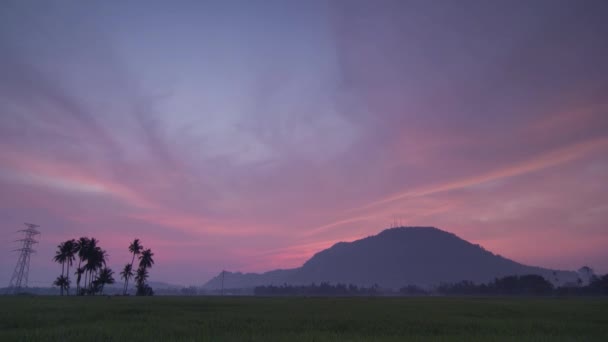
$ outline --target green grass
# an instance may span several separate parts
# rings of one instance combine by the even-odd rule
[[[348,298],[160,297],[143,298],[131,297],[0,297],[0,341],[338,341],[600,341],[608,341],[608,298],[467,298],[445,297],[423,298]]]

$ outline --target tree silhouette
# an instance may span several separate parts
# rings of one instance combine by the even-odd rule
[[[136,273],[135,278],[137,290],[137,294],[138,296],[145,295],[146,289],[146,281],[148,277],[148,272],[146,268],[140,267],[139,267]]]
[[[63,281],[65,269],[65,264],[68,259],[68,255],[66,246],[64,241],[57,246],[57,250],[55,255],[53,259],[56,262],[61,264],[62,268],[61,276],[57,278],[56,282],[57,281],[61,280]],[[60,292],[63,297],[64,287],[65,286],[60,286]]]
[[[139,265],[141,269],[142,267],[146,269],[151,267],[154,263],[153,257],[154,255],[151,251],[151,249],[146,249],[141,253],[140,258],[140,263]]]
[[[147,269],[152,267],[154,263],[153,257],[154,255],[150,249],[143,250],[143,251],[139,257],[139,267],[137,271],[136,279],[137,283],[137,295],[152,295],[152,289],[145,283],[148,277],[148,273]]]
[[[64,291],[69,285],[69,279],[63,275],[60,276],[56,278],[56,279],[53,283],[53,285],[57,286],[61,289],[60,290],[62,296]]]
[[[121,274],[121,278],[125,280],[124,289],[123,294],[126,295],[128,290],[128,283],[129,281],[134,275],[132,267],[132,264],[126,264],[123,269],[123,271],[119,274]]]
[[[73,239],[66,241],[63,243],[64,253],[66,257],[66,258],[65,262],[67,266],[66,271],[66,277],[68,281],[67,292],[68,297],[69,295],[70,286],[69,288],[70,281],[69,277],[70,277],[69,269],[75,259],[75,255],[78,251],[78,247],[76,241]]]
[[[85,271],[84,276],[85,274],[84,284],[86,289],[90,292],[93,278],[93,273],[96,269],[94,265],[96,262],[95,258],[99,248],[97,245],[98,244],[98,240],[94,238],[89,238],[85,247],[83,259],[86,263],[83,267]]]
[[[463,294],[467,295],[476,294],[518,295],[540,295],[552,293],[554,287],[552,283],[539,275],[530,274],[528,275],[514,275],[496,279],[490,283],[477,285],[470,281],[463,281],[452,284],[443,283],[437,289],[438,293],[449,294]]]
[[[103,293],[106,285],[115,283],[114,272],[107,265],[108,253],[98,245],[99,241],[94,238],[82,237],[77,240],[72,239],[58,244],[53,260],[62,266],[61,275],[52,283],[59,286],[62,296],[66,289],[69,296],[70,276],[70,267],[78,256],[78,264],[74,273],[77,285],[77,293],[81,295]],[[129,246],[129,251],[133,254],[131,262],[125,265],[120,275],[125,282],[123,294],[127,294],[129,282],[134,276],[138,287],[138,294],[152,295],[153,291],[146,283],[148,276],[148,269],[152,267],[154,263],[152,250],[144,248],[139,239],[134,239]],[[136,255],[138,259],[138,269],[135,273],[133,266]]]
[[[90,250],[87,260],[87,265],[86,263],[85,268],[89,273],[89,291],[95,292],[92,287],[93,281],[97,276],[99,270],[106,266],[106,259],[107,255],[106,251],[98,247],[93,248],[95,249]]]
[[[113,284],[115,281],[113,277],[113,272],[110,268],[104,267],[99,273],[98,278],[94,281],[96,282],[96,286],[100,286],[100,291],[103,295],[103,291],[106,284]]]
[[[131,269],[133,269],[133,265],[135,258],[135,257],[140,255],[143,249],[143,245],[141,244],[139,239],[135,238],[133,241],[129,246],[128,248],[130,252],[131,252],[133,256],[132,255]]]
[[[138,269],[135,276],[135,281],[139,284],[140,284],[144,283],[147,279],[149,275],[147,269],[143,268],[138,268]]]
[[[76,276],[77,288],[77,295],[79,295],[81,294],[80,289],[80,284],[79,286],[83,273],[84,275],[85,269],[82,267],[78,267],[75,272],[74,275]]]
[[[86,254],[90,243],[90,239],[86,237],[81,237],[76,241],[76,245],[79,261],[77,269],[75,274],[77,275],[77,294],[81,294],[80,288],[80,284],[82,275],[86,271],[82,267],[82,262],[86,260]]]

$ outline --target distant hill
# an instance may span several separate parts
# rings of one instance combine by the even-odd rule
[[[262,285],[281,285],[285,283],[296,285],[304,285],[324,282],[354,284],[361,286],[370,286],[374,284],[387,288],[399,288],[406,285],[433,286],[443,282],[457,282],[463,280],[469,280],[478,283],[487,282],[499,277],[510,275],[537,274],[552,282],[557,278],[559,283],[571,282],[577,280],[577,273],[569,271],[560,271],[524,265],[487,251],[478,245],[472,244],[452,234],[433,227],[399,227],[385,230],[376,235],[348,243],[341,242],[316,254],[299,268],[266,272],[261,274],[224,272],[224,288],[249,288]],[[221,287],[221,273],[204,284],[204,289],[216,289]]]

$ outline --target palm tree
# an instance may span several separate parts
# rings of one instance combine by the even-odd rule
[[[64,288],[65,290],[69,285],[69,279],[63,275],[62,275],[58,277],[57,278],[53,283],[53,285],[60,287],[61,295],[63,295]]]
[[[142,254],[141,253],[143,249],[143,245],[141,244],[139,239],[134,239],[134,240],[129,246],[129,250],[133,255],[131,264],[131,268],[132,268],[136,255]]]
[[[128,283],[129,281],[134,275],[132,267],[132,264],[126,264],[123,269],[123,271],[119,274],[121,274],[121,278],[125,280],[124,291],[124,295],[126,295],[128,290]]]
[[[107,252],[99,247],[96,247],[89,251],[87,259],[87,264],[85,265],[85,269],[88,273],[89,282],[88,286],[90,290],[93,284],[93,280],[96,276],[98,272],[101,268],[106,266]]]
[[[140,253],[142,254],[139,257],[139,267],[135,278],[137,283],[137,295],[146,295],[150,292],[151,293],[151,289],[147,286],[146,281],[148,277],[148,273],[147,269],[151,267],[154,263],[153,257],[154,255],[149,248]]]
[[[84,272],[84,268],[81,267],[82,262],[86,260],[86,256],[88,248],[90,241],[90,239],[86,237],[81,237],[76,243],[76,247],[79,259],[78,267],[77,272],[77,293],[81,294],[80,293],[80,283],[81,277]],[[79,270],[81,271],[83,272],[79,272]]]
[[[85,272],[85,277],[84,281],[85,287],[88,287],[89,289],[93,279],[92,274],[93,271],[97,269],[92,266],[93,265],[88,265],[95,256],[98,248],[97,246],[98,240],[94,238],[83,238],[86,239],[86,244],[84,249],[82,252],[83,256],[82,259],[88,263],[84,266]]]
[[[65,277],[64,276],[65,268],[65,264],[68,258],[66,251],[65,243],[61,243],[57,246],[57,250],[55,255],[53,259],[56,262],[61,264],[62,265],[62,269],[61,278]],[[61,291],[61,295],[63,295],[63,287],[60,287]],[[56,279],[59,280],[59,278]]]
[[[81,237],[77,240],[72,239],[64,242],[58,245],[58,249],[53,259],[62,265],[62,272],[55,282],[60,286],[62,296],[64,290],[67,290],[69,296],[70,278],[70,267],[78,256],[78,265],[74,274],[76,276],[77,288],[77,293],[80,295],[88,293],[93,294],[103,290],[106,284],[114,284],[113,271],[105,266],[108,256],[107,252],[98,246],[99,241],[94,238]],[[135,240],[133,250],[139,255],[142,248],[138,240]],[[152,264],[154,260],[144,262],[148,265]],[[81,286],[81,281],[84,274],[84,285]],[[131,267],[130,275],[126,276],[130,278],[133,276]],[[147,260],[151,259],[151,254],[145,259]]]
[[[146,281],[148,277],[148,273],[147,269],[143,267],[139,267],[136,273],[135,279],[137,286],[137,296],[142,295],[145,293]]]
[[[97,277],[96,281],[101,287],[101,293],[103,296],[103,290],[105,285],[108,284],[113,284],[115,281],[113,277],[113,272],[110,268],[104,267],[100,272],[98,277]]]
[[[63,243],[64,253],[66,258],[65,262],[67,265],[66,273],[66,277],[68,280],[67,294],[69,297],[69,282],[70,284],[69,275],[70,277],[69,269],[75,259],[75,255],[77,252],[77,245],[76,240],[73,239],[66,241]]]
[[[153,257],[154,255],[151,251],[151,249],[145,249],[141,254],[139,258],[140,259],[140,263],[139,267],[142,268],[146,269],[151,267],[154,263]]]
[[[76,275],[77,287],[77,295],[81,295],[80,287],[79,286],[81,279],[82,275],[85,271],[85,268],[83,267],[78,267],[75,272],[74,275]]]

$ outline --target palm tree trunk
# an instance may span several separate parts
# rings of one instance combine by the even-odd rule
[[[91,275],[89,281],[89,287],[94,295],[96,294],[93,291],[93,279],[97,277],[97,273],[96,270],[92,270],[91,273]]]
[[[67,282],[68,282],[66,286],[67,286],[67,296],[69,296],[69,289],[70,291],[69,285],[69,281],[70,277],[69,272],[70,263],[68,260],[67,269]]]
[[[84,272],[84,280],[83,284],[86,289],[88,278],[88,272],[86,269]]]
[[[88,277],[86,285],[87,291],[89,291],[91,290],[91,286],[93,275],[93,270],[89,270],[88,275]]]
[[[65,262],[62,262],[62,272],[61,276],[63,277],[64,276]],[[63,296],[64,291],[64,287],[62,284],[60,287],[60,295]]]
[[[80,292],[80,276],[77,280],[77,286],[76,290],[77,292],[77,296]],[[78,271],[79,270],[80,270],[82,260],[83,259],[79,257]]]
[[[125,283],[125,285],[124,294],[126,295],[128,291],[128,280],[129,282],[128,276]],[[132,267],[134,263],[134,260],[136,255],[137,254],[133,253],[131,265],[131,269],[133,269]]]

